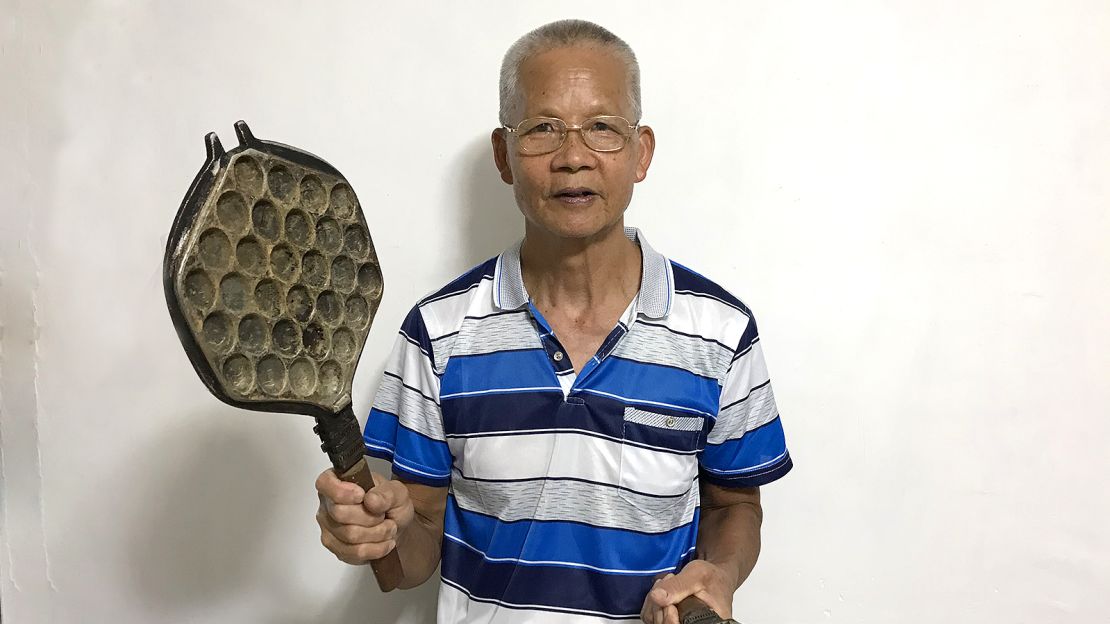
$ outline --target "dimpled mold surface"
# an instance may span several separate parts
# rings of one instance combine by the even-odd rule
[[[381,272],[361,208],[351,187],[342,177],[267,152],[264,144],[248,146],[231,156],[230,164],[219,171],[184,241],[174,283],[178,302],[198,346],[229,398],[242,403],[284,401],[309,402],[334,412],[349,401],[354,369],[382,295]]]

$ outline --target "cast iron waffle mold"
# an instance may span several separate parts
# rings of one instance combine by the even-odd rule
[[[286,145],[255,138],[244,121],[234,124],[240,146],[225,152],[214,132],[206,135],[207,159],[180,207],[167,245],[163,281],[173,321],[197,372],[212,392],[229,404],[257,410],[320,414],[320,410],[335,412],[350,402],[352,377],[383,291],[382,273],[361,207],[351,186],[339,171],[314,155]]]

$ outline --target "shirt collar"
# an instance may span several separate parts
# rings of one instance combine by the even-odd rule
[[[639,245],[642,256],[642,275],[640,289],[635,302],[637,313],[653,319],[661,319],[669,314],[674,294],[673,270],[667,258],[652,248],[638,229],[633,227],[627,227],[623,230],[627,238]],[[524,284],[520,263],[520,252],[522,240],[499,255],[495,268],[493,294],[495,306],[502,310],[514,310],[525,306],[530,300]]]

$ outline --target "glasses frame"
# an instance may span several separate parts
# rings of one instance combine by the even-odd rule
[[[517,136],[518,151],[523,155],[541,155],[558,151],[565,143],[567,137],[571,131],[578,131],[582,137],[584,144],[591,150],[601,153],[610,153],[622,150],[640,127],[639,121],[633,123],[618,115],[597,115],[584,120],[581,124],[572,125],[561,119],[556,117],[541,116],[524,119],[515,126],[504,124],[500,127],[512,135]],[[517,134],[526,123],[540,121],[540,120],[554,122],[557,128],[562,127],[559,143],[553,149],[541,151],[530,151],[524,148],[520,141],[521,135]],[[630,132],[619,147],[608,149],[599,149],[591,145],[584,130],[593,122],[599,120],[619,120]]]

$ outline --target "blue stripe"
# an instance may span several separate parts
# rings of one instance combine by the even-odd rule
[[[584,569],[611,574],[653,575],[672,571],[696,542],[697,514],[691,523],[660,534],[647,534],[612,528],[601,528],[573,522],[524,520],[508,522],[459,508],[454,496],[449,496],[445,516],[445,539],[459,541],[482,553],[487,560],[507,562],[521,565]]]
[[[400,468],[408,473],[437,481],[449,480],[452,464],[452,457],[446,442],[435,440],[400,425],[396,415],[376,409],[372,409],[366,423],[363,438],[368,450],[376,451],[375,456],[383,457],[388,454],[387,458],[394,462],[394,468]]]
[[[442,574],[445,581],[461,588],[480,601],[534,606],[547,610],[588,613],[605,617],[626,616],[638,616],[644,600],[653,583],[654,575],[615,575],[574,568],[556,568],[545,566],[522,566],[511,563],[490,562],[474,551],[446,538],[443,543]]]
[[[441,383],[440,394],[441,402],[450,399],[452,395],[469,394],[494,390],[535,389],[544,389],[561,392],[558,381],[547,361],[545,353],[542,349],[497,352],[489,354],[450,358]]]
[[[667,406],[708,416],[716,415],[719,406],[720,388],[716,381],[679,369],[609,357],[582,386],[583,390],[603,393],[617,399],[628,399],[630,405],[643,405],[647,409],[652,409],[651,405]]]
[[[791,456],[787,453],[776,462],[756,472],[747,473],[737,476],[724,476],[702,471],[700,475],[701,481],[725,487],[758,487],[774,481],[784,476],[793,468]]]
[[[776,418],[757,429],[745,433],[742,437],[719,444],[707,444],[702,454],[701,465],[707,472],[723,477],[741,476],[745,473],[758,472],[772,465],[783,457],[786,452],[785,436],[780,419]]]

